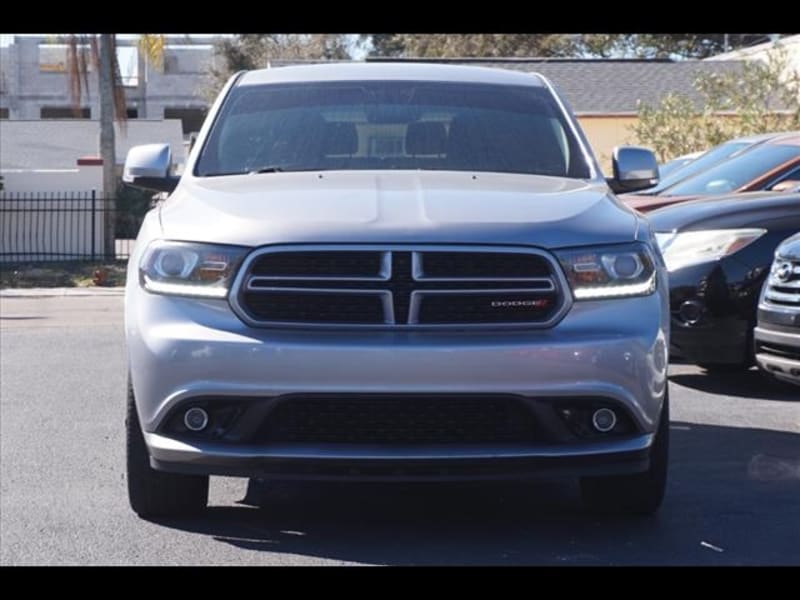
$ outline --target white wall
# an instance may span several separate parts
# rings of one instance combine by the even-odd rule
[[[94,166],[81,166],[73,169],[45,169],[23,170],[11,169],[2,171],[5,192],[20,193],[58,192],[71,193],[85,193],[95,189],[99,195],[102,191],[102,167]]]

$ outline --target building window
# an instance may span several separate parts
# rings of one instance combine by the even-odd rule
[[[175,74],[180,72],[179,69],[178,58],[175,54],[164,52],[163,59],[163,72],[166,74]]]
[[[126,110],[126,115],[128,119],[137,119],[139,115],[138,114],[138,108],[136,107],[128,107]]]
[[[76,109],[66,106],[68,107],[42,107],[40,110],[40,118],[45,119],[91,119],[91,109],[88,107],[84,107],[76,110]]]
[[[44,43],[38,45],[38,61],[39,71],[45,73],[66,73],[68,70],[68,45],[64,44],[54,44]],[[77,49],[86,61],[86,67],[88,72],[92,72],[94,68],[93,62],[90,56],[91,53],[89,44],[78,44]]]
[[[4,107],[0,107],[0,119],[9,119],[9,108]]]
[[[164,119],[180,119],[182,123],[182,131],[184,135],[199,131],[203,123],[206,112],[206,108],[164,108]]]

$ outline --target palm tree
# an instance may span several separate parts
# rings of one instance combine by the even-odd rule
[[[79,111],[82,97],[89,92],[89,65],[93,64],[98,74],[98,90],[100,109],[99,121],[100,127],[100,155],[103,160],[103,187],[106,197],[104,216],[104,251],[107,261],[115,258],[115,193],[117,187],[114,120],[118,121],[123,129],[127,116],[125,96],[116,50],[116,38],[115,34],[81,35],[70,34],[68,41],[67,66],[71,101],[74,108]],[[165,36],[158,34],[142,34],[138,44],[140,51],[156,66],[163,65],[163,54],[166,43]]]

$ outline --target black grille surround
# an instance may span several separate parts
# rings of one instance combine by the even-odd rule
[[[311,396],[288,397],[273,407],[252,441],[259,444],[286,443],[403,444],[471,444],[536,442],[543,439],[532,410],[519,398],[512,396],[443,396],[439,395],[379,396]]]
[[[344,244],[271,246],[256,249],[246,258],[232,286],[230,302],[237,315],[253,327],[366,327],[395,329],[473,327],[521,327],[541,328],[554,326],[569,309],[571,295],[559,266],[551,254],[535,248],[494,246],[404,245],[389,246]]]

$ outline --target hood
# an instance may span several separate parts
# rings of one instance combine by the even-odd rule
[[[800,208],[800,195],[770,192],[755,192],[709,197],[668,207],[649,213],[647,217],[654,231],[661,232],[751,227],[774,227],[774,224],[796,217]]]
[[[790,259],[796,261],[800,261],[800,232],[783,241],[779,246],[776,252],[776,254],[782,258]]]
[[[164,238],[253,246],[278,243],[452,243],[521,244],[552,248],[566,246],[626,242],[636,239],[637,215],[616,201],[605,185],[582,180],[515,174],[432,171],[327,171],[276,173],[202,178],[184,177],[173,195],[164,203],[160,215]]]
[[[647,213],[654,210],[673,205],[693,200],[698,197],[688,195],[680,196],[642,195],[632,194],[620,195],[620,200],[627,206],[643,213]]]

